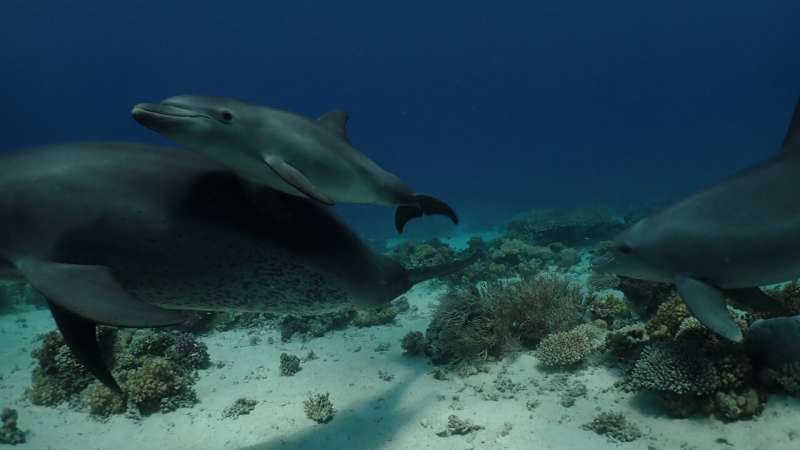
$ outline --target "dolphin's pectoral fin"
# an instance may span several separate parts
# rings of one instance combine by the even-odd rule
[[[674,281],[678,291],[692,314],[696,318],[704,325],[721,336],[737,343],[743,339],[741,330],[728,311],[724,292],[717,287],[689,277],[678,275]]]
[[[321,191],[300,171],[279,157],[265,154],[262,158],[265,162],[279,177],[302,193],[308,197],[327,205],[334,205],[335,201]]]
[[[317,120],[318,124],[330,130],[349,143],[350,141],[346,131],[346,127],[349,115],[345,111],[337,110],[333,110],[323,115]]]
[[[128,294],[117,282],[108,268],[103,266],[77,265],[35,260],[18,261],[17,266],[31,285],[52,303],[68,312],[95,323],[124,327],[159,327],[179,324],[187,319],[182,312],[165,309],[137,300]]]
[[[734,303],[741,305],[745,308],[760,312],[779,315],[789,315],[791,311],[786,304],[767,294],[757,287],[751,288],[725,289],[724,292]]]
[[[70,312],[52,301],[48,301],[53,316],[66,344],[78,361],[83,364],[86,369],[107,387],[118,394],[123,392],[110,372],[102,358],[96,335],[96,324],[92,321]]]
[[[796,152],[800,152],[800,99],[798,99],[795,108],[794,112],[789,124],[782,146],[782,152],[787,152],[791,151]]]
[[[405,224],[413,219],[427,215],[443,215],[451,219],[454,224],[458,224],[459,220],[454,210],[444,202],[432,196],[421,194],[414,194],[410,200],[417,204],[405,204],[398,207],[395,214],[395,224],[398,232],[402,234]]]

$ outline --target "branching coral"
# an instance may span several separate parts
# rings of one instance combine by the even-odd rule
[[[718,386],[718,376],[714,365],[709,363],[707,357],[694,346],[688,344],[668,343],[647,345],[643,350],[631,373],[631,382],[634,387],[641,390],[672,393],[682,395],[686,394],[701,395],[712,393]]]
[[[589,423],[582,426],[582,428],[593,431],[598,434],[608,437],[610,441],[619,442],[631,442],[641,437],[642,433],[634,423],[629,422],[625,416],[621,413],[609,412],[602,412]]]
[[[318,423],[326,423],[332,420],[336,412],[330,399],[329,392],[324,394],[318,394],[310,395],[303,403],[305,413],[308,418]]]
[[[21,444],[26,442],[26,433],[18,428],[18,415],[16,410],[9,408],[4,408],[0,414],[0,421],[2,422],[2,426],[0,426],[0,444],[8,444],[12,445]]]
[[[585,360],[592,352],[603,346],[605,333],[588,322],[569,331],[553,333],[541,340],[536,350],[536,354],[541,363],[547,367],[564,367],[574,365]]]
[[[494,317],[486,302],[474,293],[451,293],[442,298],[426,333],[426,338],[429,344],[428,353],[434,363],[440,364],[474,359],[483,356],[495,356],[499,355],[503,342],[503,336],[498,334]]]
[[[684,302],[676,294],[667,301],[659,305],[655,315],[646,323],[646,329],[649,336],[656,339],[666,339],[674,337],[679,330],[683,321],[691,316],[689,311]]]
[[[285,353],[280,354],[280,361],[279,372],[281,376],[292,376],[301,370],[301,362],[299,357]]]
[[[594,317],[601,319],[610,324],[612,324],[616,318],[625,318],[630,316],[630,310],[626,301],[623,299],[613,295],[609,295],[602,297],[596,297],[590,302],[589,309]]]

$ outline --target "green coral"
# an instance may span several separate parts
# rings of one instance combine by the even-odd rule
[[[309,396],[303,403],[305,413],[308,418],[318,423],[326,423],[332,420],[336,412],[330,399],[329,393],[315,394]]]
[[[32,384],[26,394],[33,404],[45,406],[56,406],[81,392],[94,379],[74,357],[61,336],[56,330],[42,335],[41,345],[32,351],[32,356],[37,360],[38,364],[34,371],[32,378]]]
[[[280,361],[279,372],[281,376],[292,376],[301,370],[301,362],[299,357],[285,353],[280,354]]]
[[[740,391],[722,392],[715,392],[713,405],[714,411],[724,419],[731,420],[748,419],[758,415],[763,411],[764,399],[755,388],[748,388]]]
[[[411,355],[416,355],[423,354],[426,352],[428,345],[427,341],[422,333],[418,331],[410,331],[402,338],[401,346],[405,352]]]
[[[256,400],[244,398],[238,398],[232,405],[224,409],[222,415],[225,418],[230,418],[235,419],[242,415],[246,415],[253,411],[258,402]]]
[[[0,428],[0,444],[8,444],[12,445],[21,444],[26,442],[26,433],[18,428],[18,414],[15,409],[5,408],[0,413],[0,420],[3,424]]]
[[[626,301],[622,298],[612,295],[608,295],[603,297],[595,297],[589,305],[589,309],[593,315],[595,317],[603,320],[610,324],[614,323],[615,319],[629,317],[631,313],[630,309]]]
[[[503,344],[502,336],[498,334],[495,325],[495,318],[487,303],[474,293],[450,293],[441,299],[426,332],[426,339],[429,344],[427,348],[428,353],[434,363],[439,364],[466,361],[482,357],[499,355]]]
[[[677,295],[673,295],[670,299],[658,306],[656,313],[646,324],[646,329],[649,336],[656,339],[666,339],[674,337],[678,332],[683,321],[692,316],[684,302]]]
[[[82,403],[87,406],[92,414],[103,417],[107,417],[114,414],[119,414],[123,413],[127,410],[126,397],[112,391],[96,380],[86,387],[81,394]]]
[[[367,327],[392,323],[398,314],[398,309],[393,305],[390,304],[382,306],[368,309],[357,310],[352,322],[356,327]]]
[[[640,438],[642,434],[638,427],[633,423],[628,421],[624,414],[613,412],[603,412],[598,415],[589,423],[581,427],[607,437],[610,441],[617,442],[631,442]]]
[[[146,415],[157,411],[169,412],[181,407],[190,407],[198,401],[196,394],[192,388],[194,378],[174,362],[164,357],[155,357],[145,361],[142,366],[128,373],[126,380],[123,384],[123,388],[128,395],[129,401],[140,413]]]

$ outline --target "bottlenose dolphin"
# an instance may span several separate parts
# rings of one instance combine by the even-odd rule
[[[679,293],[694,316],[711,330],[733,341],[742,340],[742,332],[727,310],[726,297],[746,304],[774,306],[775,302],[757,287],[786,281],[800,276],[800,202],[797,197],[800,184],[800,101],[798,101],[785,138],[778,154],[633,225],[618,236],[609,250],[593,259],[595,269],[641,279],[675,284]]]
[[[395,216],[395,226],[400,233],[409,220],[429,214],[445,215],[457,224],[459,218],[449,205],[430,195],[418,194],[396,176],[386,171],[352,146],[346,131],[347,113],[338,110],[329,112],[315,121],[289,112],[251,104],[230,98],[185,95],[168,98],[157,104],[142,103],[134,106],[132,114],[136,121],[184,146],[231,168],[245,179],[277,189],[283,192],[314,199],[329,206],[337,202],[368,203],[398,205]]]
[[[337,310],[351,305],[373,306],[387,303],[420,281],[457,271],[473,261],[475,257],[439,266],[410,270],[386,257],[373,252],[327,208],[311,201],[247,183],[226,168],[200,155],[180,150],[126,143],[81,143],[20,151],[0,156],[0,267],[17,269],[46,298],[58,326],[72,352],[99,380],[116,391],[120,390],[100,356],[95,331],[97,324],[127,327],[154,327],[180,324],[186,317],[182,310],[235,310],[301,314]]]

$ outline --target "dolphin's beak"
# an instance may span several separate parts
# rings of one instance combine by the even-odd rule
[[[168,129],[183,125],[188,121],[192,121],[197,118],[208,119],[210,118],[204,114],[184,108],[169,104],[140,103],[134,106],[131,112],[134,119],[143,126],[158,132],[162,132]]]

